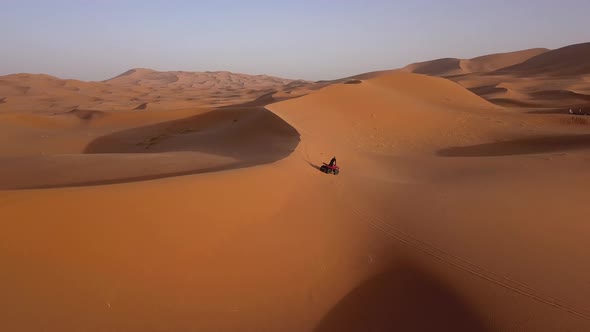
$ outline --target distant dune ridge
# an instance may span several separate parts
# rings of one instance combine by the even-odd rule
[[[171,107],[178,108],[183,102],[187,107],[198,106],[224,106],[242,102],[247,102],[271,92],[293,97],[306,93],[313,84],[307,81],[283,79],[265,75],[250,75],[225,72],[160,72],[148,69],[139,68],[132,69],[113,78],[100,82],[85,82],[74,80],[64,80],[44,74],[19,74],[0,77],[0,96],[5,99],[10,97],[7,107],[16,110],[66,112],[76,108],[103,111],[144,109],[163,110]]]
[[[278,78],[266,75],[250,75],[225,72],[161,72],[137,67],[103,82],[85,82],[74,80],[64,80],[44,74],[19,74],[0,77],[0,93],[10,100],[0,107],[0,116],[5,115],[0,126],[11,139],[19,140],[25,148],[7,144],[0,147],[0,153],[26,158],[4,163],[5,167],[0,173],[0,188],[20,188],[112,183],[174,175],[210,172],[228,168],[244,167],[271,161],[290,152],[298,136],[280,126],[281,120],[263,109],[265,104],[299,96],[317,88],[313,82]],[[85,168],[91,164],[103,165],[117,162],[121,167],[103,167],[94,172],[87,172]],[[254,143],[266,146],[264,155],[246,153]],[[12,131],[15,125],[39,129],[38,135],[32,135],[28,130]],[[14,172],[28,173],[24,178],[14,177]],[[256,133],[248,137],[242,136],[241,132]],[[228,155],[217,157],[222,148]],[[70,154],[70,157],[54,157],[59,154]],[[62,172],[61,168],[74,168],[68,172]],[[46,128],[52,128],[55,132],[45,133]],[[200,122],[207,120],[207,125],[205,129]],[[134,152],[122,158],[122,153]],[[174,162],[167,161],[174,154]],[[22,167],[28,163],[32,168]],[[220,113],[211,113],[218,108]],[[141,165],[141,170],[134,169]]]
[[[227,89],[246,86],[253,87],[261,86],[265,87],[272,84],[281,85],[285,85],[295,80],[284,79],[265,75],[253,75],[239,74],[221,71],[219,72],[192,72],[174,71],[162,72],[141,68],[136,68],[128,71],[104,82],[112,84],[122,85],[131,84],[145,85],[156,84],[156,85],[165,84],[187,88],[194,87],[201,85],[212,87],[222,86]]]
[[[404,71],[435,76],[450,76],[464,74],[490,72],[502,68],[518,64],[531,58],[549,51],[549,49],[539,48],[520,51],[494,54],[468,59],[447,58],[411,64],[401,69]]]
[[[513,107],[546,108],[562,114],[570,109],[582,110],[583,114],[590,113],[590,90],[587,83],[587,77],[590,73],[590,43],[583,43],[564,47],[556,50],[536,49],[514,52],[489,55],[467,60],[453,59],[442,59],[413,64],[409,65],[401,70],[435,76],[442,76],[454,81],[492,102],[502,106]]]
[[[225,72],[165,72],[136,68],[102,82],[63,80],[46,75],[19,74],[0,77],[0,260],[6,273],[0,273],[0,326],[6,331],[317,331],[533,331],[590,330],[590,269],[587,260],[590,135],[590,117],[581,114],[590,100],[590,76],[584,71],[586,43],[552,51],[537,49],[485,56],[467,60],[448,58],[328,81],[313,82]],[[319,172],[320,165],[335,156],[342,171],[336,176]]]
[[[506,73],[515,73],[521,75],[561,76],[573,76],[590,74],[590,43],[579,44],[567,46],[559,49],[548,51],[511,66],[507,66],[496,71],[497,74]]]

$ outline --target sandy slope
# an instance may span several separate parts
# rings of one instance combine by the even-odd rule
[[[521,62],[497,71],[499,73],[516,73],[522,75],[561,76],[577,76],[586,74],[590,74],[590,64],[588,60],[590,56],[590,42],[568,46],[541,54]]]
[[[315,89],[313,83],[278,78],[264,75],[249,75],[224,72],[159,72],[147,69],[133,69],[105,82],[85,82],[61,79],[46,75],[19,74],[0,77],[0,150],[0,189],[33,188],[112,183],[215,171],[228,168],[243,167],[275,160],[289,154],[298,140],[298,135],[275,116],[263,110],[262,105],[273,101],[292,98]],[[265,146],[269,153],[263,158],[250,154],[250,146]],[[257,133],[245,139],[239,137],[242,132]]]
[[[445,58],[411,64],[401,69],[403,71],[434,76],[444,76],[442,77],[474,73],[481,73],[494,71],[506,67],[519,64],[534,57],[549,51],[548,49],[540,48],[536,48],[521,51],[492,54],[469,59]]]
[[[123,157],[143,156],[135,139],[167,136],[152,147],[158,156],[176,150],[196,149],[223,164],[237,145],[240,156],[262,165],[201,174],[122,184],[38,190],[0,191],[0,259],[4,262],[0,281],[2,324],[7,330],[246,331],[534,330],[543,331],[590,328],[589,271],[585,264],[585,242],[590,232],[585,220],[590,211],[586,202],[590,140],[590,126],[565,124],[554,115],[532,115],[501,109],[449,80],[405,73],[394,73],[351,84],[336,84],[309,95],[267,106],[286,123],[252,106],[213,110],[179,110],[164,116],[165,112],[123,113],[92,117],[86,128],[96,128],[101,136],[84,138],[77,112],[74,116],[23,119],[6,113],[0,121],[8,129],[18,122],[39,131],[62,127],[73,142],[48,147],[56,157],[66,148],[76,155],[82,146],[91,152],[125,153],[103,165],[124,163]],[[343,170],[339,176],[325,175],[316,168],[335,154]],[[92,161],[84,171],[105,176],[119,172],[118,167],[97,171]],[[18,143],[25,133],[14,131],[12,141]],[[134,118],[136,114],[149,114],[147,119]],[[160,162],[179,159],[162,156]]]
[[[130,112],[105,112],[94,118],[82,120],[72,114],[52,116],[32,115],[0,116],[1,136],[6,139],[0,146],[0,160],[4,166],[0,169],[0,189],[39,188],[125,182],[132,180],[145,180],[167,176],[193,174],[254,165],[273,161],[287,156],[299,142],[298,134],[276,116],[260,107],[245,107],[229,107],[215,110],[205,109],[193,109],[164,112],[146,111],[142,113]],[[251,152],[255,149],[263,149],[266,153],[262,156]]]
[[[461,65],[462,61],[461,59],[451,58],[444,58],[409,65],[402,70],[406,71],[419,74],[425,74],[435,76],[445,76],[461,74],[465,73],[465,72]]]
[[[462,64],[466,72],[489,72],[514,65],[518,64],[545,53],[550,50],[543,48],[535,48],[526,50],[511,52],[487,55],[474,58],[468,60],[464,60]]]
[[[468,60],[450,59],[441,59],[410,65],[401,70],[416,72],[434,76],[443,76],[458,83],[464,87],[493,103],[507,107],[525,107],[551,113],[569,113],[570,109],[578,115],[590,114],[590,93],[587,79],[589,64],[590,43],[583,43],[569,46],[554,50],[536,49],[507,53],[488,55]]]
[[[305,81],[284,79],[263,75],[249,75],[226,72],[160,72],[147,69],[132,69],[112,79],[101,82],[85,82],[74,80],[64,80],[47,75],[37,74],[21,74],[0,76],[0,114],[15,111],[40,113],[59,114],[75,110],[94,111],[163,110],[194,107],[221,107],[249,101],[269,93],[281,93],[290,96],[296,96],[307,93],[313,84]]]

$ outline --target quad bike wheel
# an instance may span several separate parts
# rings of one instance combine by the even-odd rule
[[[333,171],[334,176],[335,175],[338,175],[339,173],[339,169],[338,171],[337,169]]]

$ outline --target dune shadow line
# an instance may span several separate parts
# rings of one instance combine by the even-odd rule
[[[25,186],[14,188],[8,188],[8,190],[16,190],[45,189],[51,189],[69,187],[81,187],[92,186],[109,185],[122,183],[146,181],[164,178],[199,174],[231,170],[255,166],[255,164],[245,162],[243,163],[235,163],[230,165],[213,167],[201,168],[183,171],[163,173],[159,174],[135,176],[133,177],[123,177],[110,179],[94,180],[75,182],[70,182],[62,184],[41,185],[35,186]]]
[[[506,156],[536,154],[590,149],[590,134],[584,134],[582,135],[541,136],[523,138],[500,142],[487,143],[461,147],[454,147],[438,150],[437,155],[444,157],[477,157]]]
[[[139,161],[131,166],[141,168],[145,174],[130,177],[128,173],[117,174],[109,171],[102,172],[99,170],[92,172],[86,177],[73,181],[64,173],[64,179],[55,178],[48,182],[8,189],[14,190],[25,189],[41,189],[104,185],[152,180],[163,178],[231,170],[249,167],[276,162],[290,155],[300,142],[299,133],[281,118],[263,107],[240,106],[235,108],[228,107],[180,119],[118,131],[96,138],[85,147],[83,154],[119,154],[123,156],[127,154],[182,152],[195,152],[231,158],[233,162],[216,165],[205,163],[201,164],[198,160],[184,169],[166,168],[165,156],[153,163],[146,164]],[[43,164],[31,169],[36,173]]]

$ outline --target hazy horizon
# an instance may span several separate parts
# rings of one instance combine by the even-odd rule
[[[352,1],[345,3],[330,1],[302,1],[296,2],[252,1],[245,3],[238,1],[152,1],[148,3],[137,1],[51,1],[28,0],[24,1],[8,1],[0,14],[0,75],[19,73],[43,73],[59,77],[86,80],[105,80],[137,67],[168,71],[228,71],[251,74],[264,74],[288,78],[314,80],[339,78],[371,71],[398,68],[411,63],[445,57],[469,58],[487,54],[541,47],[553,49],[586,41],[585,13],[590,12],[590,2],[567,0],[555,5],[554,1],[538,1],[532,5],[525,1],[507,2],[477,2],[458,0],[441,3],[430,0],[423,0],[402,4],[389,1]]]

